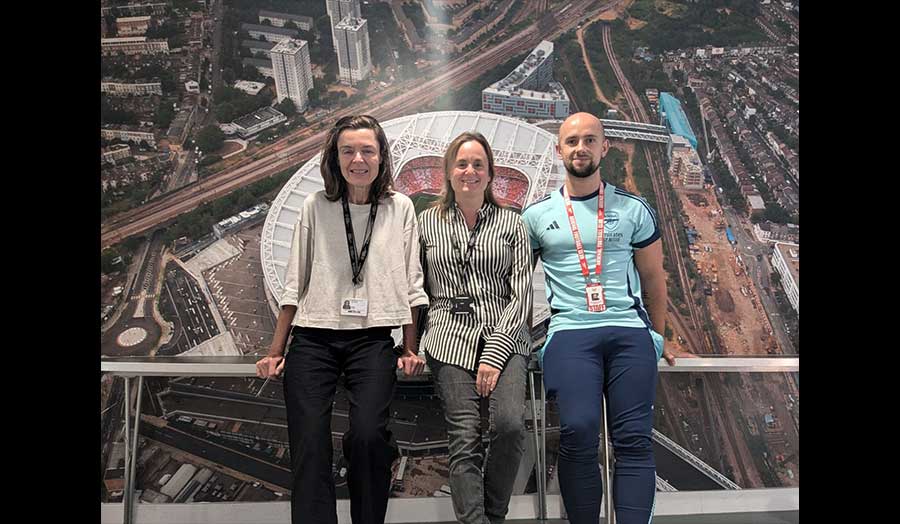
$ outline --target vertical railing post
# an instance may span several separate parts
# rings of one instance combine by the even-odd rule
[[[544,493],[544,502],[541,514],[541,520],[547,520],[546,496],[547,488],[547,474],[546,451],[546,405],[546,392],[543,383],[543,376],[541,373],[541,383],[540,387],[541,399],[541,414],[540,418],[541,424],[541,436],[540,459],[542,474],[540,479],[543,493]]]
[[[124,444],[125,449],[124,452],[125,457],[124,470],[124,488],[123,492],[124,524],[132,524],[131,515],[129,511],[130,504],[133,488],[129,475],[131,462],[130,435],[130,416],[131,412],[130,395],[130,388],[131,384],[130,377],[124,376],[124,415],[125,421]]]
[[[135,504],[134,489],[136,484],[135,480],[135,476],[137,457],[137,451],[139,436],[139,428],[141,409],[142,397],[143,375],[138,377],[136,397],[136,402],[134,426],[134,433],[131,442],[131,457],[130,466],[127,472],[131,488],[129,502],[126,508],[129,518],[128,523],[133,522],[134,508]]]
[[[535,372],[532,368],[528,373],[529,389],[533,428],[532,428],[535,458],[535,477],[538,494],[539,510],[539,516],[545,515],[545,494],[542,483],[543,469],[540,457],[539,424],[537,412],[537,393],[535,387],[535,380],[534,378]],[[543,413],[541,418],[543,420]]]
[[[605,511],[605,524],[615,524],[615,517],[612,498],[612,481],[609,438],[608,429],[607,405],[605,396],[603,396],[602,401],[601,419],[602,423],[602,428],[603,467],[603,495]]]

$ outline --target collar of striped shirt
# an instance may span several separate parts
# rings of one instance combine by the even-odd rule
[[[491,203],[485,200],[482,205],[477,212],[477,215],[482,218],[488,216],[497,206],[492,205]],[[452,209],[456,210],[457,218],[464,219],[463,213],[461,208],[455,200],[452,205]]]

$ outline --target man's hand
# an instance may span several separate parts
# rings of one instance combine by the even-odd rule
[[[490,365],[482,363],[478,367],[475,386],[478,394],[483,397],[488,397],[496,387],[498,382],[501,371],[498,369]]]
[[[669,366],[674,366],[676,362],[676,358],[699,358],[698,356],[692,353],[688,352],[675,352],[669,349],[664,349],[663,357],[667,362]]]
[[[665,359],[669,366],[675,366],[676,362],[676,358],[674,354],[671,350],[668,349],[664,349],[663,353],[662,358]]]
[[[283,355],[273,355],[264,357],[256,363],[257,375],[260,378],[278,377],[283,372],[285,361]]]
[[[408,349],[403,351],[403,352],[397,361],[397,368],[402,370],[405,376],[411,376],[420,374],[424,369],[425,363],[424,359]]]

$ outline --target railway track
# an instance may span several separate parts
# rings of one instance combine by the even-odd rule
[[[687,306],[691,329],[685,331],[687,340],[693,344],[693,353],[712,354],[717,352],[712,339],[704,330],[701,316],[690,292],[691,286],[687,273],[684,258],[679,248],[678,233],[676,225],[674,207],[671,202],[663,170],[657,159],[650,151],[650,147],[642,147],[657,202],[657,210],[660,216],[660,223],[663,229],[664,243],[675,266]],[[642,103],[618,63],[611,41],[611,30],[605,23],[602,28],[602,39],[607,58],[631,110],[631,120],[650,124],[650,118]],[[692,330],[694,336],[689,336]]]
[[[305,129],[290,134],[228,170],[214,175],[200,182],[191,184],[132,210],[113,217],[101,227],[101,249],[106,248],[131,236],[153,230],[205,203],[225,195],[239,188],[306,161],[318,152],[326,133],[324,129],[297,142],[297,138],[310,130]],[[406,115],[431,102],[447,91],[460,88],[501,64],[511,56],[535,46],[543,39],[550,38],[575,27],[586,16],[591,16],[617,6],[621,0],[594,6],[589,1],[573,2],[564,20],[558,20],[544,31],[539,31],[537,23],[486,50],[477,49],[448,63],[443,72],[426,81],[409,81],[394,88],[374,95],[367,100],[330,114],[328,122],[349,114],[369,113],[382,121]]]

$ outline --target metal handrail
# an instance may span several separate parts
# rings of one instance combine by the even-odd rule
[[[100,357],[101,371],[120,376],[185,376],[208,377],[247,377],[256,375],[255,363],[261,356],[242,356],[178,357]],[[659,360],[658,372],[799,372],[799,357],[698,357],[696,358],[678,358],[676,366],[670,366],[663,360]]]
[[[256,362],[260,356],[243,355],[238,356],[188,357],[101,357],[101,371],[125,378],[126,412],[126,452],[125,463],[124,524],[133,523],[134,509],[134,475],[141,405],[140,400],[144,376],[160,377],[183,376],[206,377],[247,377],[256,375]],[[708,357],[678,358],[676,366],[669,366],[663,359],[658,362],[658,372],[799,372],[799,357]],[[540,520],[547,519],[546,490],[545,480],[546,472],[546,427],[544,421],[546,404],[545,389],[541,387],[540,446],[536,451],[536,466],[538,470]],[[607,432],[604,419],[604,482],[606,514],[606,522],[613,523],[615,518],[611,503],[611,477]],[[131,412],[129,399],[130,381],[134,377],[138,377],[137,403],[135,413],[132,443],[128,441]],[[539,369],[529,372],[529,383],[533,396],[535,387],[533,372],[540,373]],[[532,401],[533,416],[536,410]],[[537,416],[533,421],[537,425]]]

